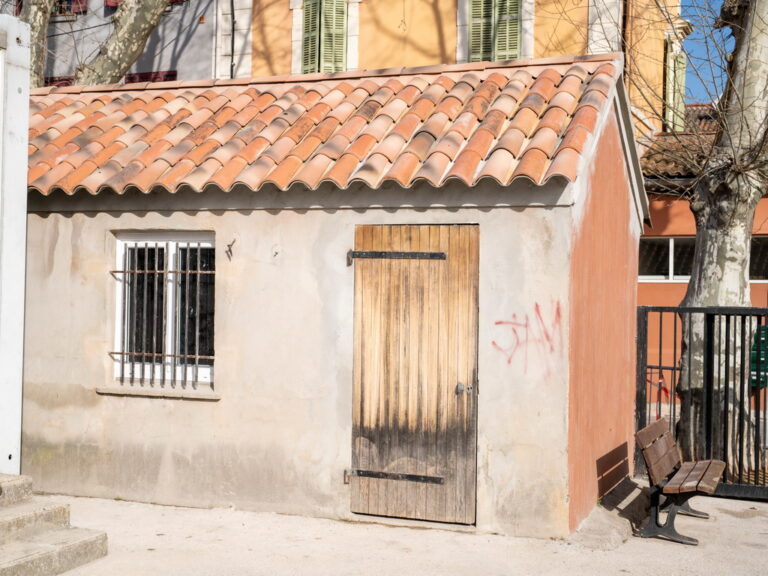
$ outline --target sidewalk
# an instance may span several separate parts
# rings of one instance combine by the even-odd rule
[[[495,535],[453,532],[448,530],[403,528],[371,523],[357,523],[221,509],[207,510],[170,507],[100,499],[44,496],[52,502],[70,503],[74,525],[105,530],[109,538],[109,556],[70,572],[66,576],[142,576],[277,575],[298,574],[343,576],[404,575],[570,575],[706,576],[711,575],[746,576],[768,574],[768,504],[700,497],[692,500],[692,505],[713,515],[708,521],[679,517],[677,524],[680,532],[700,539],[700,546],[694,547],[632,537],[613,551],[597,551],[564,541],[512,538]]]

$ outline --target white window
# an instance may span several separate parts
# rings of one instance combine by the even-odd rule
[[[695,237],[664,237],[662,238],[641,238],[639,253],[639,282],[688,282],[692,269],[695,245]],[[751,243],[750,266],[750,283],[763,283],[768,282],[768,236],[753,236]]]
[[[116,379],[120,385],[158,390],[198,390],[211,391],[213,387],[215,279],[215,253],[213,233],[177,232],[132,232],[117,235],[117,261],[113,276],[116,281],[116,321],[114,361]]]
[[[695,237],[681,237],[675,238],[666,237],[662,238],[642,238],[640,242],[639,263],[639,281],[662,282],[688,282],[691,273],[695,243]]]

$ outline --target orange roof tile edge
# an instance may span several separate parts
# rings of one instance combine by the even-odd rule
[[[345,189],[358,182],[375,189],[390,181],[407,189],[423,181],[438,188],[454,180],[470,187],[487,178],[505,186],[520,178],[541,186],[554,179],[566,184],[576,179],[586,140],[593,136],[623,67],[622,55],[608,55],[452,65],[250,79],[168,82],[138,85],[34,89],[30,112],[30,189],[45,195],[62,190],[65,194],[138,191],[229,190],[240,185],[256,191],[268,185],[285,191],[294,185],[314,189],[326,183]]]

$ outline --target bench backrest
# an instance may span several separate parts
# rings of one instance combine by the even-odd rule
[[[640,430],[636,434],[636,440],[642,452],[652,485],[656,485],[663,481],[666,477],[682,463],[680,452],[671,432],[669,422],[665,417]]]

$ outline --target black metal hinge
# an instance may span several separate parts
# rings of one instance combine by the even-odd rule
[[[345,470],[344,477],[344,483],[348,484],[352,476],[380,479],[407,481],[417,482],[442,485],[445,482],[443,477],[421,475],[393,473],[355,469],[350,470]]]
[[[416,259],[439,260],[446,260],[447,257],[445,252],[414,252],[392,251],[358,251],[350,250],[347,254],[347,265],[350,266],[355,258],[374,259]]]

